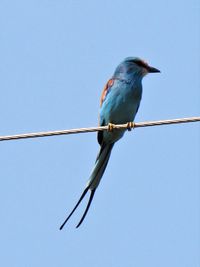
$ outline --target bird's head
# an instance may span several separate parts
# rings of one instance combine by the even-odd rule
[[[135,76],[135,75],[142,78],[149,73],[158,73],[161,71],[149,65],[148,63],[141,59],[137,57],[127,57],[121,62],[115,71],[114,76],[117,77],[124,78],[128,76]]]

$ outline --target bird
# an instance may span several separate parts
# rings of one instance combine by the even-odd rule
[[[142,81],[143,77],[150,73],[158,73],[161,71],[151,66],[145,61],[138,57],[127,57],[118,65],[114,72],[113,76],[109,79],[104,88],[100,100],[99,123],[100,126],[110,126],[108,131],[98,131],[97,135],[97,139],[100,146],[100,149],[96,159],[95,164],[88,181],[82,194],[72,211],[60,227],[60,231],[62,229],[84,198],[88,191],[90,191],[90,196],[84,212],[79,222],[76,227],[77,228],[81,225],[86,216],[89,209],[95,193],[107,166],[114,144],[123,137],[125,130],[120,129],[112,129],[112,124],[121,124],[133,122],[138,111],[142,96]]]

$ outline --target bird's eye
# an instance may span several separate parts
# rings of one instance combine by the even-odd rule
[[[138,65],[139,67],[143,67],[144,68],[148,67],[148,64],[145,62],[141,60],[134,60],[134,63]]]

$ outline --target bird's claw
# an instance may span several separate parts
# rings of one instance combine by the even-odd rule
[[[111,132],[113,131],[115,125],[111,123],[109,123],[108,126],[108,131]]]
[[[134,122],[128,122],[127,125],[127,130],[130,131],[134,128]]]

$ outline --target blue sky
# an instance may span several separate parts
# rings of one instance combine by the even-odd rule
[[[80,207],[63,230],[59,232],[59,227],[81,194],[93,166],[98,149],[95,133],[4,142],[0,143],[1,151],[0,155],[1,169],[0,204],[1,215],[0,240],[1,255],[0,265],[5,267],[66,266],[74,267],[90,266],[185,267],[200,267],[199,251],[200,247],[200,180],[200,130],[199,123],[187,124],[137,129],[125,135],[114,147],[107,170],[97,191],[90,210],[83,224],[78,230],[75,227],[83,211],[85,203]],[[161,70],[161,74],[149,75],[143,81],[143,97],[136,121],[143,121],[195,116],[200,115],[200,54],[200,5],[198,0],[182,1],[133,1],[129,0],[119,1],[60,1],[47,0],[11,1],[1,0],[0,7],[0,85],[1,89],[0,106],[1,121],[0,128],[0,135],[94,126],[97,125],[99,104],[101,90],[119,62],[126,56],[139,56]]]

